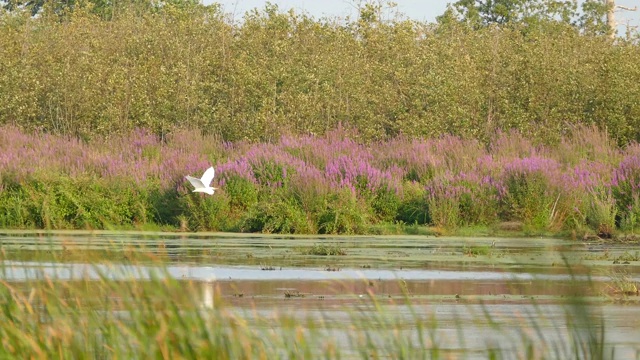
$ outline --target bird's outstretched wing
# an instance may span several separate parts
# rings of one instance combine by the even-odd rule
[[[196,189],[200,188],[204,188],[206,187],[200,179],[189,176],[186,176],[186,178]]]
[[[215,171],[213,167],[209,167],[204,173],[201,179],[202,184],[204,184],[204,187],[209,187],[215,175]]]

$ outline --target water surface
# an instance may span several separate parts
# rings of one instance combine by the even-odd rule
[[[640,351],[640,304],[637,296],[622,297],[606,293],[611,290],[612,276],[623,274],[628,281],[640,282],[640,266],[636,247],[627,244],[587,243],[544,238],[459,238],[404,236],[311,237],[222,234],[193,234],[118,232],[54,232],[6,231],[0,233],[3,279],[15,283],[44,278],[68,282],[106,278],[121,281],[145,281],[152,277],[168,277],[201,287],[201,303],[204,308],[215,307],[215,299],[233,307],[249,321],[255,316],[269,316],[276,313],[301,318],[322,317],[330,336],[340,337],[352,324],[354,311],[365,315],[382,307],[409,337],[416,337],[416,322],[435,325],[439,347],[478,355],[491,346],[507,351],[522,349],[516,345],[524,333],[536,332],[540,344],[569,341],[575,328],[567,325],[567,301],[577,296],[588,300],[594,317],[605,323],[607,345],[615,349],[614,358],[637,358]],[[308,249],[320,245],[328,245],[342,249],[346,254],[333,256],[307,255]]]

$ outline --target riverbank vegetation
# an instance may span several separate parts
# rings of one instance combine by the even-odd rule
[[[594,127],[578,127],[555,145],[535,145],[530,139],[515,131],[496,134],[488,143],[448,135],[434,139],[399,137],[386,141],[358,142],[359,132],[341,128],[322,136],[284,136],[273,142],[226,142],[213,135],[203,135],[197,130],[176,131],[161,138],[146,130],[139,130],[123,136],[111,136],[84,142],[76,138],[40,133],[26,133],[14,127],[5,126],[0,129],[0,226],[7,228],[85,229],[147,228],[160,225],[175,229],[280,233],[358,234],[380,231],[380,225],[395,224],[396,231],[406,231],[406,226],[431,226],[442,232],[469,226],[482,226],[495,229],[510,226],[526,233],[556,232],[610,236],[619,231],[631,232],[637,229],[640,212],[640,147],[636,142],[620,150],[606,133]],[[193,193],[184,175],[199,176],[211,163],[217,168],[213,186],[221,188],[212,196]]]
[[[492,18],[490,8],[474,8],[471,2],[459,1],[434,23],[415,22],[398,15],[387,17],[382,6],[364,5],[357,19],[317,19],[272,5],[246,14],[240,23],[229,18],[218,5],[204,6],[191,1],[141,2],[119,4],[36,2],[31,9],[9,0],[0,13],[0,226],[8,228],[83,229],[166,227],[187,230],[346,234],[403,231],[426,224],[444,232],[467,226],[518,229],[528,234],[548,231],[606,236],[636,229],[640,212],[640,102],[640,52],[635,34],[612,40],[602,22],[606,9],[596,7],[580,11],[568,3],[561,8],[540,8],[524,17],[514,4],[509,17]],[[183,175],[198,175],[211,164],[217,168],[216,184],[222,189],[211,198],[190,193]]]

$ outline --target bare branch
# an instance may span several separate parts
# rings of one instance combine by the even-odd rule
[[[619,9],[629,11],[637,11],[637,6],[634,6],[633,8],[620,5],[616,5],[616,8]]]

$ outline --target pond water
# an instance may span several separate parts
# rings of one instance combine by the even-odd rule
[[[119,281],[145,281],[152,276],[169,277],[201,287],[201,305],[206,308],[215,307],[215,301],[222,301],[250,321],[255,318],[282,314],[301,319],[315,316],[326,324],[327,335],[340,339],[353,328],[354,316],[366,316],[370,312],[382,308],[408,337],[420,337],[416,324],[433,324],[429,341],[455,354],[464,352],[465,357],[486,357],[486,348],[499,348],[504,354],[521,355],[523,334],[534,333],[542,347],[569,341],[578,332],[591,330],[574,324],[566,301],[576,296],[587,301],[591,319],[604,324],[606,346],[614,350],[612,358],[640,359],[640,302],[637,295],[624,296],[615,292],[614,279],[623,277],[627,283],[640,282],[639,246],[631,244],[573,242],[548,238],[455,238],[410,236],[376,237],[369,236],[331,237],[268,236],[240,234],[190,234],[123,232],[60,232],[0,231],[0,248],[2,252],[2,279],[14,283],[46,278],[68,282],[105,277]],[[317,255],[326,248],[339,249],[344,255]],[[380,330],[379,339],[384,342],[385,332]]]

